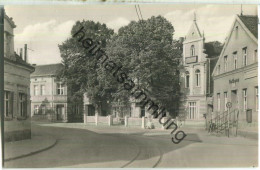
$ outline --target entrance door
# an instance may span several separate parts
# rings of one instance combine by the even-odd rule
[[[237,108],[238,104],[237,91],[238,90],[232,90],[231,93],[231,98],[232,108],[235,109]]]
[[[57,120],[63,120],[65,111],[64,105],[57,105],[56,109],[57,115]]]

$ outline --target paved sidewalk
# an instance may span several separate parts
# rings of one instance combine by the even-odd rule
[[[50,136],[32,136],[32,139],[18,141],[12,142],[6,142],[5,145],[5,161],[8,161],[24,157],[28,156],[44,151],[53,147],[57,142],[57,140]]]

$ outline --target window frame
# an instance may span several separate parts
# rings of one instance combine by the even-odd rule
[[[247,52],[248,53],[247,47],[244,47],[242,50],[243,64],[243,66],[247,66],[248,64]]]
[[[247,88],[243,89],[243,110],[246,111],[248,107],[248,102],[247,93],[247,89],[245,89]]]
[[[224,72],[227,72],[228,65],[228,61],[226,60],[228,60],[228,56],[226,56],[228,55],[224,56]]]
[[[196,87],[200,87],[201,83],[201,76],[200,71],[198,68],[195,72],[195,76],[196,80],[195,83],[196,81]]]
[[[189,113],[188,117],[189,115],[189,119],[193,120],[197,119],[197,102],[191,101],[193,102],[188,102]]]
[[[191,57],[195,56],[195,46],[193,45],[191,45],[190,49],[190,53]]]
[[[220,93],[217,93],[217,111],[220,112],[221,108],[221,102],[220,97]]]
[[[224,92],[224,103],[225,105],[224,106],[226,112],[228,109],[226,105],[227,105],[228,101],[228,92]]]
[[[45,95],[45,85],[40,85],[40,93],[41,95]]]
[[[57,95],[65,95],[65,87],[63,83],[59,82],[57,83],[56,84],[57,87],[56,88]]]
[[[233,53],[233,57],[234,67],[232,68],[237,69],[238,68],[237,61],[237,51],[236,51],[234,52]]]
[[[190,75],[189,71],[186,71],[185,74],[185,88],[189,88],[190,86]]]

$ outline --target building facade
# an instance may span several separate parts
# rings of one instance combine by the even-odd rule
[[[258,35],[257,20],[257,16],[239,15],[241,16],[236,16],[235,20],[230,30],[223,49],[221,53],[218,61],[215,67],[213,72],[214,84],[218,84],[214,88],[214,114],[217,115],[228,110],[226,106],[227,102],[231,102],[232,104],[231,110],[238,109],[239,111],[239,120],[246,123],[247,112],[249,108],[252,113],[252,121],[257,123],[258,117],[258,41],[257,39]]]
[[[31,66],[27,61],[27,50],[25,47],[24,53],[25,51],[24,58],[22,56],[22,49],[20,57],[14,51],[14,37],[13,30],[16,26],[13,20],[6,15],[4,17],[4,116],[5,114],[4,129],[5,133],[4,135],[5,141],[13,141],[18,140],[27,139],[31,138],[31,131],[30,108],[30,74],[34,71],[34,67]]]
[[[208,69],[208,65],[207,55],[205,52],[205,40],[204,36],[200,31],[194,16],[194,20],[187,34],[183,43],[183,68],[181,72],[181,103],[179,109],[179,115],[183,115],[186,120],[200,120],[204,119],[203,114],[206,114],[208,111],[207,97]]]
[[[31,98],[32,102],[31,107],[32,113],[31,111],[31,116],[37,119],[37,117],[42,117],[53,121],[64,122],[69,122],[78,121],[82,120],[83,115],[82,114],[82,102],[71,102],[68,96],[70,96],[70,92],[66,84],[61,81],[57,77],[58,73],[63,69],[63,66],[60,62],[59,64],[41,65],[35,67],[35,72],[30,76],[31,84]]]

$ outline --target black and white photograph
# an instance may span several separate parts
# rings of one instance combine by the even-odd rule
[[[258,167],[258,40],[258,8],[257,4],[157,3],[106,3],[58,4],[12,4],[0,6],[0,106],[1,110],[2,168],[8,168],[171,168],[249,168]]]

